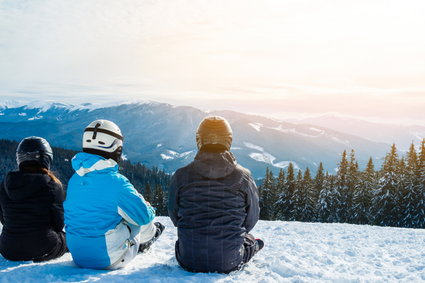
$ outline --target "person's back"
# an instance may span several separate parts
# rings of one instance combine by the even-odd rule
[[[231,144],[224,139],[224,147],[208,143],[208,139],[201,141],[197,138],[199,151],[194,161],[187,166],[176,171],[173,177],[169,193],[169,214],[173,222],[178,229],[178,240],[176,244],[176,256],[180,265],[187,270],[195,272],[218,272],[227,273],[238,269],[252,257],[261,247],[253,237],[248,233],[255,225],[259,217],[258,196],[257,190],[248,170],[237,164],[235,158],[228,150]]]
[[[149,245],[162,233],[163,225],[151,223],[155,216],[154,210],[135,189],[128,179],[118,172],[118,164],[122,151],[122,137],[119,128],[112,122],[105,120],[96,120],[86,128],[83,138],[83,152],[77,154],[72,161],[72,166],[76,172],[69,181],[67,196],[65,203],[65,218],[68,246],[74,261],[80,267],[99,269],[113,269],[123,267],[137,255],[138,251],[142,251],[140,243]]]
[[[61,184],[57,179],[48,169],[52,160],[50,147],[44,139],[36,137],[30,137],[23,140],[18,147],[17,154],[19,166],[19,170],[8,173],[0,187],[0,219],[3,224],[3,229],[0,238],[0,253],[6,258],[12,260],[29,260],[42,261],[52,259],[63,255],[66,251],[65,237],[62,231],[64,226],[63,207],[64,192]]]

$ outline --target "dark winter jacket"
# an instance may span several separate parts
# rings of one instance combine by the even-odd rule
[[[62,231],[64,224],[64,215],[63,208],[64,192],[61,185],[54,182],[47,174],[35,173],[9,172],[0,186],[0,219],[3,226],[2,232],[0,236],[0,253],[6,258],[12,260],[39,260],[52,251],[58,244],[61,240],[58,232]]]
[[[200,272],[221,272],[225,273],[236,269],[241,264],[244,251],[243,247],[244,235],[252,229],[258,220],[259,216],[259,202],[257,189],[249,171],[236,163],[234,156],[230,152],[218,153],[212,153],[200,151],[193,162],[187,166],[176,171],[173,177],[169,193],[169,200],[168,209],[171,220],[178,229],[178,240],[176,244],[176,256],[181,266],[191,271]]]

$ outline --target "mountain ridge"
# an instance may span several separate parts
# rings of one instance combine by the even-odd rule
[[[31,135],[43,136],[54,145],[80,151],[83,130],[94,119],[108,119],[117,123],[123,131],[125,138],[124,152],[129,159],[135,162],[141,162],[151,167],[155,166],[170,173],[192,161],[196,153],[195,133],[200,121],[206,116],[219,115],[229,120],[234,132],[232,150],[240,164],[250,169],[256,178],[262,177],[267,166],[277,173],[280,168],[286,168],[291,161],[296,168],[316,170],[320,162],[333,174],[343,150],[355,149],[360,165],[364,167],[372,152],[378,165],[388,149],[388,144],[372,142],[360,137],[313,125],[291,123],[258,115],[246,114],[230,110],[203,111],[192,106],[176,106],[166,103],[151,101],[139,101],[116,105],[86,105],[82,107],[69,104],[50,104],[13,107],[0,107],[0,137],[15,140]]]

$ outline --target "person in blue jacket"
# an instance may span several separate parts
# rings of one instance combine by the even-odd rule
[[[72,160],[72,166],[76,172],[69,181],[66,199],[64,203],[65,217],[65,228],[67,235],[67,244],[74,261],[79,267],[98,269],[115,269],[123,267],[139,253],[147,250],[150,246],[162,233],[164,226],[158,222],[154,223],[155,209],[138,193],[129,180],[118,172],[118,163],[121,158],[123,141],[123,137],[118,126],[109,120],[96,120],[89,124],[83,134],[83,152],[77,154]]]

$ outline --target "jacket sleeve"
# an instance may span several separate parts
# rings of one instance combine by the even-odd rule
[[[55,183],[55,186],[53,192],[52,190],[53,196],[53,200],[51,208],[51,220],[53,228],[56,232],[59,232],[63,230],[64,226],[64,211],[63,204],[65,196],[65,194],[61,184],[59,184]]]
[[[149,223],[154,219],[155,215],[155,211],[153,207],[147,204],[142,195],[138,193],[134,187],[123,175],[120,183],[118,203],[118,214],[129,223],[133,225],[140,226],[145,225]]]
[[[0,203],[0,223],[4,224],[3,211],[2,212],[1,201]],[[0,198],[2,193],[1,191],[3,190],[4,183],[2,181],[0,184]]]
[[[1,203],[0,205],[0,223],[3,224],[4,224],[3,215],[2,208],[1,207]]]
[[[177,226],[178,216],[178,189],[176,173],[175,173],[172,178],[169,190],[168,191],[168,214],[174,225],[175,226]]]
[[[247,187],[248,185],[247,192],[246,207],[247,215],[243,225],[246,228],[247,232],[250,232],[256,224],[259,218],[260,209],[259,206],[259,199],[258,190],[254,181],[250,175],[251,174],[247,175],[248,178]]]

